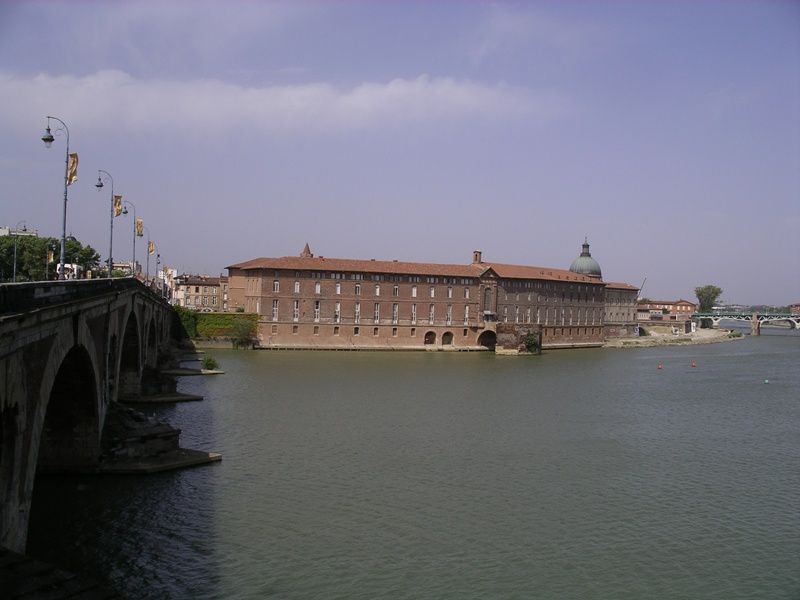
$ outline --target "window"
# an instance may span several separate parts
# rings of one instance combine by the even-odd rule
[[[321,284],[318,280],[316,283],[315,281],[315,294],[320,294],[321,292]]]
[[[374,323],[377,323],[376,324],[380,322],[380,303],[375,302],[374,307]]]
[[[279,280],[274,280],[273,283],[273,292],[279,292],[280,290],[280,284]]]
[[[278,321],[279,312],[279,300],[275,299],[272,303],[272,320],[274,321]]]
[[[278,326],[273,324],[271,327],[271,333],[273,334],[277,334],[278,330]]]
[[[429,288],[429,292],[430,298],[434,298],[435,296],[435,287],[432,286]]]
[[[451,326],[452,322],[452,305],[447,305],[446,320],[446,324]]]
[[[335,285],[335,294],[340,295],[341,293],[341,283],[337,281]]]
[[[215,306],[217,303],[217,299],[216,297],[212,297],[211,302],[211,304]]]
[[[515,323],[519,323],[519,306],[517,305],[516,304],[514,308],[515,312],[514,321]]]
[[[299,300],[294,300],[293,303],[293,321],[297,322],[298,320],[299,322]]]
[[[466,326],[469,322],[469,305],[465,305],[464,316],[464,323]]]
[[[503,315],[503,319],[506,324],[508,321],[508,307],[506,306],[504,306]]]
[[[416,305],[415,303],[411,305],[411,321],[412,325],[417,323],[417,303]]]
[[[300,283],[299,281],[295,281],[294,284],[294,293],[300,293]]]
[[[463,329],[463,335],[465,338],[468,334],[468,329],[464,328],[466,329]]]
[[[397,327],[393,327],[392,330],[392,335],[393,337],[397,337],[398,333],[398,329]]]
[[[314,326],[313,330],[313,334],[315,335],[319,335],[319,326]]]
[[[467,287],[465,287],[464,290],[464,297],[465,299],[469,299],[470,297],[470,289]]]
[[[317,299],[314,304],[314,321],[319,323],[320,319],[321,307],[321,302]]]
[[[374,327],[373,331],[373,335],[377,337],[379,334],[379,329],[378,327]]]
[[[353,330],[353,335],[355,336],[359,336],[360,334],[360,327],[356,326]]]
[[[374,295],[376,296],[380,296],[380,286],[379,284],[375,284],[374,289]]]
[[[199,286],[195,286],[194,290],[195,294],[201,293],[199,291]]]
[[[292,334],[297,336],[299,328],[297,325],[293,325],[292,328]]]
[[[429,324],[433,324],[435,319],[435,306],[434,304],[430,304],[429,309]]]
[[[336,326],[334,328],[334,334],[335,336],[339,336],[340,331],[340,327]]]
[[[399,307],[397,303],[393,303],[392,308],[392,321],[393,325],[398,323],[399,315]]]
[[[394,285],[392,291],[392,295],[395,297],[399,296],[399,287],[398,285]]]
[[[416,328],[411,328],[410,334],[412,338],[416,336]]]
[[[452,298],[453,296],[453,288],[449,286],[448,285],[447,292],[447,298]]]
[[[341,303],[337,301],[335,304],[334,313],[334,322],[338,324],[341,320]]]
[[[417,296],[417,287],[415,284],[411,289],[411,296],[412,298],[416,298]]]
[[[355,295],[361,295],[361,286],[360,284],[356,284],[354,289]]]
[[[360,302],[356,302],[354,308],[354,322],[356,323],[360,323],[361,309]]]

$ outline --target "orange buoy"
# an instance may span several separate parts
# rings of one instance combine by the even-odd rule
[[[663,364],[662,363],[658,363],[657,369],[660,370],[664,369],[663,368]]]
[[[697,366],[695,361],[692,361],[691,366],[692,368],[696,368],[696,366]]]

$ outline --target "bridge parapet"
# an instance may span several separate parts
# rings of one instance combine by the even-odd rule
[[[96,297],[105,293],[137,291],[150,294],[151,300],[168,304],[165,300],[136,279],[130,278],[116,278],[112,279],[77,280],[30,282],[0,285],[0,315],[24,312],[37,308]]]

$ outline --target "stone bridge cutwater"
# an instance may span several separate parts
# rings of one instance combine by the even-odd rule
[[[751,313],[729,312],[715,312],[711,313],[694,313],[691,318],[696,321],[705,320],[711,320],[714,327],[718,326],[721,320],[733,320],[751,322],[751,333],[754,335],[760,335],[760,329],[762,324],[776,322],[788,322],[793,330],[800,328],[800,314],[780,313]]]
[[[16,551],[24,551],[36,470],[100,472],[108,451],[103,429],[122,401],[145,395],[175,391],[175,379],[160,374],[159,367],[176,365],[175,349],[182,333],[173,308],[164,300],[134,278],[8,284],[0,286],[0,498],[0,545]],[[170,432],[176,451],[179,431],[158,423]],[[159,429],[150,422],[150,438],[159,436],[151,432]]]

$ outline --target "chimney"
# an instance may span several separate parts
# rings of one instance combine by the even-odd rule
[[[473,253],[473,264],[481,264],[482,262],[482,252],[479,250],[475,250]]]

